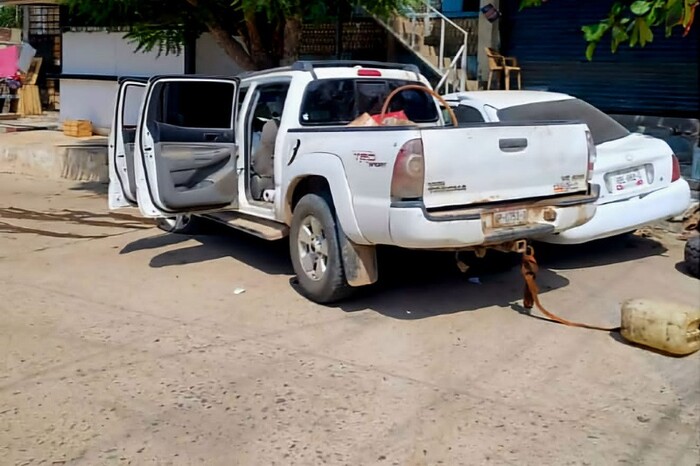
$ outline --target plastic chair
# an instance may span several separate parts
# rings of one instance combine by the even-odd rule
[[[515,57],[506,57],[502,55],[490,48],[486,46],[486,54],[488,58],[489,70],[487,89],[490,90],[493,77],[496,72],[504,74],[505,80],[505,86],[506,90],[510,90],[511,72],[517,75],[518,89],[522,89],[521,69]]]

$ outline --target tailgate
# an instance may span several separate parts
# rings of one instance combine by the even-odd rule
[[[566,124],[548,124],[521,126],[509,126],[498,124],[484,126],[449,128],[430,128],[421,130],[425,157],[425,172],[424,203],[428,208],[485,203],[568,194],[587,191],[588,151],[585,125],[576,123]]]

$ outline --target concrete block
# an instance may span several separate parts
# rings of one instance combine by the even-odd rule
[[[57,179],[61,178],[79,181],[108,182],[107,147],[107,139],[102,137],[84,138],[70,138],[57,131],[26,131],[23,132],[0,134],[0,172],[22,174]]]

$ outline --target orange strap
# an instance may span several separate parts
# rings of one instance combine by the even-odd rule
[[[603,327],[574,322],[561,318],[545,309],[540,303],[538,294],[539,290],[536,282],[536,278],[538,270],[538,265],[534,255],[534,249],[530,246],[528,246],[522,260],[521,272],[525,281],[524,298],[524,307],[528,309],[532,309],[533,305],[553,322],[569,326],[604,331],[617,331],[621,327]]]

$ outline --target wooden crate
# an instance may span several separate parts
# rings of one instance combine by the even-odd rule
[[[90,121],[86,120],[66,120],[63,125],[63,130],[65,135],[73,137],[89,137],[93,135],[92,129],[92,125]]]

